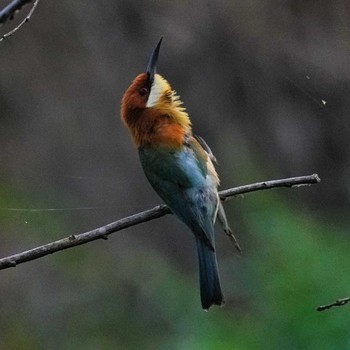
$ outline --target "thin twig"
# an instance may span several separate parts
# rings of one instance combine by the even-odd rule
[[[5,23],[8,18],[12,19],[14,15],[15,12],[20,10],[24,5],[33,1],[34,0],[13,0],[13,1],[0,11],[0,24]]]
[[[284,179],[261,182],[243,186],[241,186],[225,190],[224,190],[219,193],[221,200],[225,200],[229,197],[244,193],[253,192],[255,191],[269,189],[279,187],[294,187],[307,186],[313,184],[319,183],[320,179],[317,174],[312,174],[314,175],[296,177]]]
[[[44,256],[98,239],[107,239],[108,235],[126,228],[164,216],[171,213],[170,209],[165,205],[160,205],[153,208],[137,214],[127,217],[93,230],[84,233],[73,235],[29,250],[0,259],[0,270],[15,266],[28,261],[37,259]],[[311,184],[315,184],[321,182],[317,174],[312,174],[314,175],[262,182],[233,188],[219,192],[220,198],[223,200],[236,195],[259,190],[276,187],[290,187]]]
[[[16,10],[20,9],[23,5],[27,3],[32,2],[32,0],[28,0],[24,1],[16,0],[18,1],[14,1],[5,8],[0,12],[0,23],[1,23],[5,22],[8,17],[13,15]],[[24,23],[28,22],[36,8],[39,1],[40,0],[35,0],[35,1],[30,11],[26,17],[13,29],[7,33],[3,35],[0,39],[0,42],[9,37],[13,35]]]
[[[350,301],[350,297],[345,298],[339,299],[338,299],[334,302],[326,305],[318,306],[316,310],[319,311],[323,311],[331,308],[337,306],[341,306],[345,305]]]

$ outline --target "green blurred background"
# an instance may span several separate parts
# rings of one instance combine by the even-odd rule
[[[158,71],[168,79],[187,107],[196,132],[207,140],[218,160],[223,189],[257,181],[318,173],[322,179],[321,184],[310,187],[271,190],[238,197],[225,204],[228,218],[244,250],[243,255],[238,257],[225,235],[217,227],[217,253],[226,303],[223,308],[213,308],[207,313],[200,308],[197,269],[193,238],[189,230],[174,217],[169,216],[113,234],[108,241],[97,241],[0,272],[0,349],[346,349],[350,349],[349,306],[318,313],[315,307],[349,295],[350,123],[349,119],[350,69],[350,7],[347,1],[268,0],[232,1],[42,1],[29,23],[13,36],[0,44],[0,251],[2,257],[73,234],[89,230],[161,203],[143,176],[137,155],[119,118],[119,107],[122,94],[136,75],[144,70],[150,53],[162,34],[164,38]],[[28,5],[15,19],[1,27],[1,35],[12,29],[29,10]],[[26,209],[67,208],[61,211],[31,210],[16,211],[9,208]],[[10,1],[0,0],[1,8]]]

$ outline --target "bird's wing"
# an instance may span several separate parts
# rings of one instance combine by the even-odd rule
[[[216,163],[217,163],[217,160],[209,146],[206,142],[201,136],[197,135],[194,134],[193,136],[198,142],[202,147],[208,155],[211,160]]]
[[[218,220],[222,227],[224,231],[230,239],[235,246],[238,251],[240,252],[242,251],[240,246],[230,227],[229,227],[224,208],[221,202],[219,201],[218,211],[217,216]],[[213,162],[217,163],[216,157],[214,155],[209,146],[206,142],[201,136],[197,135],[193,135],[193,136],[199,143],[203,148]]]
[[[212,249],[214,249],[214,224],[217,213],[219,201],[217,191],[218,179],[214,168],[210,159],[197,140],[193,137],[189,137],[181,150],[169,150],[168,148],[156,147],[146,147],[139,150],[140,159],[146,176],[154,189],[175,214],[199,237]]]

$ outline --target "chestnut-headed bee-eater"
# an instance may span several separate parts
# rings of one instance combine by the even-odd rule
[[[201,302],[203,309],[208,309],[212,304],[223,305],[224,300],[221,288],[215,251],[214,234],[214,225],[217,215],[224,228],[225,232],[234,238],[227,224],[225,214],[221,205],[217,189],[220,181],[211,160],[215,159],[205,141],[192,133],[190,119],[176,93],[162,76],[156,73],[156,68],[162,37],[150,57],[146,72],[138,75],[123,95],[121,107],[121,117],[138,149],[140,159],[145,175],[154,189],[175,215],[191,229],[195,236],[198,253],[199,265]]]

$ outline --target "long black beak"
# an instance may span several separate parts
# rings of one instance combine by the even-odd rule
[[[156,73],[156,68],[159,54],[161,43],[163,39],[163,37],[161,37],[149,60],[146,72],[147,72],[149,79],[149,81],[153,82],[155,73]]]

